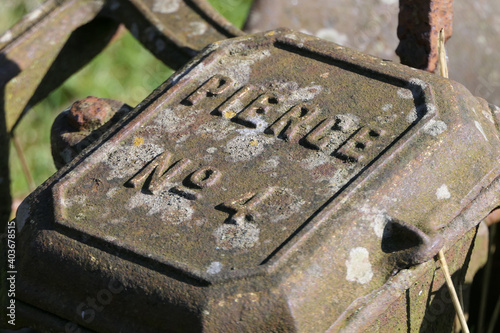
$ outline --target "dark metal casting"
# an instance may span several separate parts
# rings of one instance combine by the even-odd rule
[[[452,324],[453,310],[442,287],[444,280],[432,258],[443,247],[457,279],[463,278],[477,224],[499,203],[498,160],[500,145],[494,107],[472,95],[459,83],[371,56],[291,30],[280,30],[214,43],[158,89],[115,126],[54,175],[24,201],[17,213],[19,266],[17,283],[20,324],[56,330],[78,327],[89,331],[154,332],[237,332],[319,332],[392,331],[412,329],[441,331]],[[445,304],[437,318],[433,307]]]

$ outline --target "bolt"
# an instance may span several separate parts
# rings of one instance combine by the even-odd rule
[[[74,102],[67,115],[67,121],[75,130],[82,131],[94,130],[102,126],[113,117],[116,111],[107,99],[103,99],[91,96],[87,97],[87,98]]]
[[[103,133],[118,121],[133,108],[122,102],[114,100],[89,96],[87,98],[77,101],[68,109],[60,113],[54,121],[51,131],[51,146],[53,159],[55,164],[58,169],[70,162],[77,155],[85,148],[101,137]]]

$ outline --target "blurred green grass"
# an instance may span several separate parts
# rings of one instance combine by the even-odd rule
[[[15,134],[22,146],[30,170],[37,186],[53,174],[56,170],[53,164],[50,149],[50,127],[57,114],[76,100],[90,96],[118,99],[134,107],[174,72],[158,60],[145,49],[130,33],[126,32],[121,38],[110,45],[98,56],[85,67],[66,81],[63,85],[53,92],[43,101],[34,107],[24,118],[16,129]],[[43,0],[2,0],[0,4],[0,33],[6,30],[16,23],[20,18],[41,4]],[[241,28],[253,0],[208,0],[212,5],[224,16],[236,26]],[[15,150],[11,144],[10,155],[11,183],[11,192],[14,199],[18,201],[25,197],[30,191]]]

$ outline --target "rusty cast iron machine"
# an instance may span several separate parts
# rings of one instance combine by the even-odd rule
[[[16,327],[31,327],[50,332],[381,332],[425,330],[443,331],[450,328],[455,314],[435,255],[443,248],[456,284],[463,280],[479,222],[500,203],[498,108],[473,95],[459,83],[287,29],[283,29],[213,42],[133,109],[117,101],[88,98],[61,115],[56,122],[54,157],[61,169],[25,199],[18,210],[15,221],[17,238]],[[94,127],[77,117],[95,107],[118,111],[119,117],[103,116]],[[79,137],[86,140],[78,149]]]

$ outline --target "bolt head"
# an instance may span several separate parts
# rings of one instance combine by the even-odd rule
[[[107,121],[111,119],[115,112],[112,106],[110,106],[106,99],[90,96],[86,98],[75,102],[70,109],[67,117],[69,123],[75,130],[82,131],[89,131],[94,130],[104,125]]]

